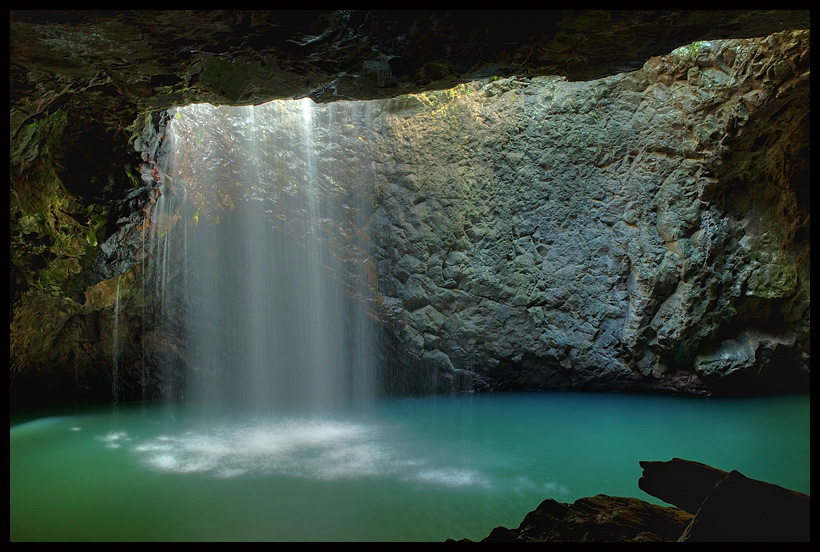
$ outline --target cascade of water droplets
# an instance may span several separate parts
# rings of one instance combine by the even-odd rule
[[[366,218],[364,202],[350,209],[353,195],[339,176],[334,174],[334,128],[340,124],[337,108],[320,108],[309,100],[273,102],[257,107],[220,107],[197,105],[180,108],[169,125],[162,192],[152,214],[154,279],[163,333],[175,358],[188,366],[186,397],[209,403],[232,403],[256,409],[283,408],[315,411],[342,406],[372,395],[373,344],[364,303],[351,298],[350,261],[342,255],[339,234],[350,225],[361,225]],[[352,109],[340,116],[354,117]]]
[[[112,360],[113,365],[112,370],[112,403],[117,404],[120,398],[119,352],[119,329],[120,307],[121,281],[122,274],[117,279],[117,284],[114,305],[114,310]]]

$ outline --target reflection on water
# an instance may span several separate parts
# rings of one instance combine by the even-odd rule
[[[809,493],[809,396],[740,400],[700,400],[637,396],[533,393],[527,394],[448,397],[384,401],[362,411],[342,415],[309,417],[285,416],[204,415],[193,408],[121,408],[115,411],[49,416],[10,426],[10,474],[11,540],[409,540],[481,539],[498,525],[514,527],[546,497],[566,502],[601,493],[663,503],[637,489],[641,460],[691,459]]]

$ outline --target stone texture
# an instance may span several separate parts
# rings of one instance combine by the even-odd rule
[[[471,373],[473,383],[495,389],[552,388],[650,390],[698,394],[808,389],[809,222],[806,182],[808,119],[781,111],[802,102],[801,113],[808,114],[808,73],[800,69],[802,35],[789,33],[764,39],[702,44],[698,52],[681,50],[648,61],[642,70],[577,84],[553,78],[489,80],[387,106],[377,117],[372,171],[378,187],[370,233],[379,270],[378,290],[392,310],[401,305],[403,343],[411,356],[436,361],[447,371]],[[752,176],[746,155],[763,126],[772,163],[762,163]],[[784,53],[788,59],[785,81],[770,78]],[[795,171],[784,179],[783,168]]]
[[[427,90],[449,88],[458,83],[489,76],[561,74],[572,80],[596,78],[641,66],[647,58],[697,40],[757,37],[788,29],[810,28],[809,10],[752,10],[692,11],[670,10],[581,11],[565,10],[310,10],[12,10],[10,17],[11,47],[11,126],[18,129],[21,118],[41,116],[53,111],[57,104],[89,94],[110,105],[118,98],[140,112],[199,102],[248,105],[280,98],[311,96],[317,101],[386,98]]]
[[[640,499],[598,495],[577,500],[571,504],[564,504],[548,498],[526,516],[517,529],[496,528],[480,542],[674,542],[691,521],[692,515],[680,509],[654,505]]]
[[[641,461],[644,472],[638,486],[646,492],[672,505],[668,507],[651,504],[641,499],[599,495],[579,499],[570,505],[547,499],[525,517],[517,529],[497,527],[481,542],[810,542],[810,496],[767,483],[747,478],[736,471],[728,472],[697,462],[675,458],[669,461]]]
[[[112,386],[112,348],[115,343],[132,398],[179,386],[157,366],[158,351],[171,351],[184,366],[184,343],[157,331],[140,272],[146,258],[145,217],[157,194],[152,165],[163,134],[164,108],[193,101],[248,104],[276,98],[309,95],[319,100],[389,98],[376,118],[367,174],[377,183],[367,238],[373,245],[373,292],[397,389],[417,379],[406,372],[429,373],[435,390],[541,388],[630,389],[700,394],[808,389],[810,276],[809,157],[809,32],[768,33],[808,26],[808,12],[556,12],[515,14],[430,12],[13,11],[11,15],[10,120],[10,306],[12,399],[21,394],[29,378],[37,394],[45,376],[65,395],[107,396]],[[698,39],[761,36],[730,43],[702,42],[668,55],[673,48]]]

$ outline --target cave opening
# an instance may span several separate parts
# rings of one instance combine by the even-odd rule
[[[809,350],[784,349],[775,339],[790,303],[764,278],[712,285],[707,277],[731,265],[715,248],[724,239],[732,252],[748,246],[738,224],[694,200],[691,189],[723,183],[713,171],[668,172],[682,143],[684,169],[718,136],[712,129],[672,125],[665,139],[648,145],[619,123],[616,106],[601,83],[589,97],[571,95],[583,86],[496,77],[482,84],[380,102],[313,106],[306,100],[268,106],[277,117],[243,107],[185,106],[150,116],[169,128],[142,176],[146,184],[114,207],[110,237],[139,236],[148,242],[108,241],[96,280],[72,282],[75,302],[94,312],[68,311],[56,330],[71,338],[92,330],[105,338],[95,347],[110,378],[68,373],[58,385],[109,389],[115,400],[100,411],[83,406],[12,421],[11,470],[12,540],[310,540],[479,540],[500,523],[514,527],[545,495],[566,503],[601,493],[648,499],[636,489],[636,458],[691,457],[809,493],[809,395],[691,399],[642,393],[576,393],[582,389],[678,393],[692,382],[693,341],[716,349],[699,367],[734,370],[719,383],[755,390],[785,379],[776,367],[805,363]],[[714,290],[751,295],[745,302],[707,301],[702,325],[676,334],[674,309]],[[99,191],[87,154],[67,164],[72,193]],[[764,339],[743,341],[748,323],[718,325],[715,310],[745,309]],[[465,120],[500,129],[497,135],[455,134]],[[478,90],[501,101],[484,110],[462,109]],[[739,221],[751,211],[739,177],[733,214]],[[388,377],[379,355],[390,349],[413,366],[393,366]],[[625,168],[639,194],[626,201],[616,168]],[[750,151],[762,154],[787,133],[773,132],[768,140],[750,140]],[[179,77],[159,73],[149,81],[154,88],[180,85]],[[790,181],[799,198],[808,196],[808,171]],[[630,122],[654,112],[631,96]],[[667,115],[671,91],[657,85],[652,94]],[[409,162],[391,156],[398,144],[423,155]],[[679,365],[653,355],[659,351],[686,351]],[[30,258],[37,271],[47,269],[53,258],[40,252]],[[378,115],[393,117],[377,131],[360,122]],[[456,393],[476,385],[519,393]],[[647,240],[635,232],[645,223],[664,234]],[[798,245],[809,238],[806,223],[788,235]],[[747,236],[764,236],[758,221],[744,227]],[[555,116],[582,112],[582,125]],[[419,114],[427,116],[417,128],[401,125]],[[768,363],[760,379],[752,374],[759,359]],[[519,110],[510,98],[537,98]],[[86,226],[94,218],[79,213],[70,218]],[[384,335],[388,322],[408,333]],[[787,266],[780,273],[785,287],[793,282]],[[546,136],[530,148],[523,137]],[[146,401],[129,402],[150,387]],[[516,326],[532,333],[503,334]]]

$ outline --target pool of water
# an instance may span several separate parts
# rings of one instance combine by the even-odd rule
[[[810,399],[809,395],[747,399],[695,399],[620,394],[516,393],[385,400],[351,411],[317,415],[257,414],[167,405],[145,405],[21,416],[10,423],[10,541],[443,541],[447,538],[481,540],[496,526],[517,527],[525,515],[548,497],[565,503],[600,493],[633,497],[664,504],[639,490],[640,460],[691,459],[803,492],[810,493]]]

